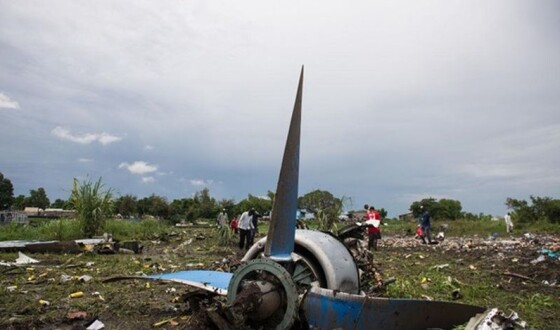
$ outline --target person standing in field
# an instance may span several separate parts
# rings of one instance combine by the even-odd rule
[[[371,205],[366,212],[367,221],[365,222],[369,225],[367,226],[368,238],[368,250],[377,250],[378,240],[381,239],[381,231],[380,227],[381,223],[381,218],[379,212]]]
[[[239,248],[242,249],[244,248],[248,250],[250,246],[251,234],[252,229],[253,231],[252,212],[246,211],[242,213],[239,219],[238,225],[239,235]]]
[[[258,218],[260,218],[262,216],[253,208],[252,207],[249,213],[250,214],[253,227],[252,231],[251,229],[251,234],[249,242],[250,247],[252,244],[253,246],[255,236],[258,231]]]
[[[420,223],[422,231],[424,232],[425,237],[426,237],[429,244],[433,243],[432,242],[431,231],[431,223],[430,218],[431,218],[430,214],[428,210],[422,206],[420,207],[423,211],[421,218],[421,223]]]
[[[513,225],[510,213],[508,212],[504,217],[506,228],[507,233],[510,233],[513,229]]]
[[[236,217],[234,217],[231,221],[229,225],[234,234],[238,235],[238,218]]]
[[[228,221],[228,216],[226,212],[225,208],[218,214],[217,219],[217,223],[218,227],[221,227],[226,225]]]

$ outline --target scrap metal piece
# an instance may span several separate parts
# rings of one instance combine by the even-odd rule
[[[294,248],[294,236],[296,225],[297,199],[298,195],[299,169],[300,135],[303,80],[304,69],[302,65],[299,81],[296,98],[292,115],[281,168],[278,181],[268,234],[269,239],[267,240],[265,248],[265,255],[273,260],[280,261],[291,261],[291,254]]]
[[[438,301],[427,301],[423,300],[382,298],[344,293],[317,287],[312,287],[303,299],[301,307],[310,328],[329,329],[423,329],[433,328],[450,329],[459,325],[466,324],[472,316],[482,312],[486,309],[476,306]]]
[[[228,294],[228,287],[233,275],[232,273],[206,270],[192,270],[188,271],[183,271],[171,273],[165,273],[148,276],[118,276],[109,278],[102,281],[105,283],[131,279],[138,280],[165,281],[180,283],[211,292],[224,296]]]

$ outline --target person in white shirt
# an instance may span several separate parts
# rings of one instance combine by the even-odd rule
[[[254,228],[252,219],[252,215],[253,215],[251,211],[244,211],[239,218],[238,228],[239,232],[239,248],[243,250],[244,246],[247,251],[250,247],[251,233]]]
[[[218,227],[221,227],[227,225],[228,221],[228,216],[225,209],[223,209],[222,212],[219,213],[217,219],[217,223]]]
[[[504,217],[506,228],[507,233],[510,233],[513,229],[513,225],[509,211]]]

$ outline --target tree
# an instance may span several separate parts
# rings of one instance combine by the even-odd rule
[[[153,194],[146,198],[140,199],[137,203],[137,209],[140,215],[146,215],[146,214],[158,217],[166,218],[169,214],[169,206],[167,201],[165,197],[159,196]]]
[[[23,210],[25,207],[26,196],[20,194],[16,197],[15,197],[13,205],[12,205],[14,209],[19,210]]]
[[[52,208],[67,209],[68,209],[68,201],[67,201],[60,199],[56,199],[51,205]]]
[[[137,213],[137,197],[130,195],[126,195],[118,198],[114,201],[114,206],[115,212],[119,214],[125,218],[128,218],[133,215]]]
[[[13,191],[13,187],[12,183],[9,179],[4,177],[4,176],[0,171],[0,210],[5,210],[10,209],[14,202]]]
[[[28,206],[37,207],[43,209],[47,209],[50,205],[50,200],[49,200],[45,191],[44,188],[41,187],[36,190],[30,190],[30,197],[28,197],[25,203]]]
[[[269,198],[265,198],[256,196],[249,194],[247,198],[241,201],[236,205],[235,210],[235,214],[240,214],[244,212],[253,208],[262,215],[272,210],[272,202]]]
[[[513,209],[514,212],[512,216],[516,221],[530,223],[528,222],[541,221],[545,221],[555,223],[560,223],[560,200],[547,197],[538,197],[530,196],[532,206],[527,201],[510,198],[506,198],[506,205],[509,209]]]
[[[212,219],[216,217],[218,212],[218,206],[215,199],[211,197],[208,188],[204,188],[204,189],[200,191],[195,193],[194,199],[195,203],[194,207],[197,208],[198,218]]]
[[[441,199],[438,201],[434,198],[429,197],[412,203],[409,209],[413,214],[416,218],[420,217],[426,208],[434,219],[440,219],[455,220],[463,216],[462,207],[460,201],[448,199]]]
[[[439,218],[444,219],[455,220],[460,218],[462,214],[462,207],[460,202],[456,200],[446,199],[440,199],[438,203],[439,204],[438,211],[439,211],[438,216]]]
[[[85,181],[80,183],[75,177],[71,194],[69,201],[76,213],[83,234],[87,237],[91,237],[99,233],[104,227],[106,219],[111,213],[112,201],[112,189],[103,190],[104,186],[101,177],[94,184],[90,181]]]
[[[344,202],[348,198],[336,198],[330,192],[317,189],[298,198],[298,207],[312,212],[316,214],[316,216],[320,223],[319,230],[330,230],[333,228],[333,224],[337,221],[340,214],[344,206]]]

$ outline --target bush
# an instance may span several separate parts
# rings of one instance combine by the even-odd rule
[[[111,188],[102,192],[103,185],[100,177],[97,182],[93,183],[89,181],[85,181],[81,183],[76,179],[74,179],[72,192],[70,198],[70,202],[76,213],[83,234],[87,237],[91,237],[99,233],[104,227],[106,218],[111,214],[112,200],[111,202],[112,194]]]

